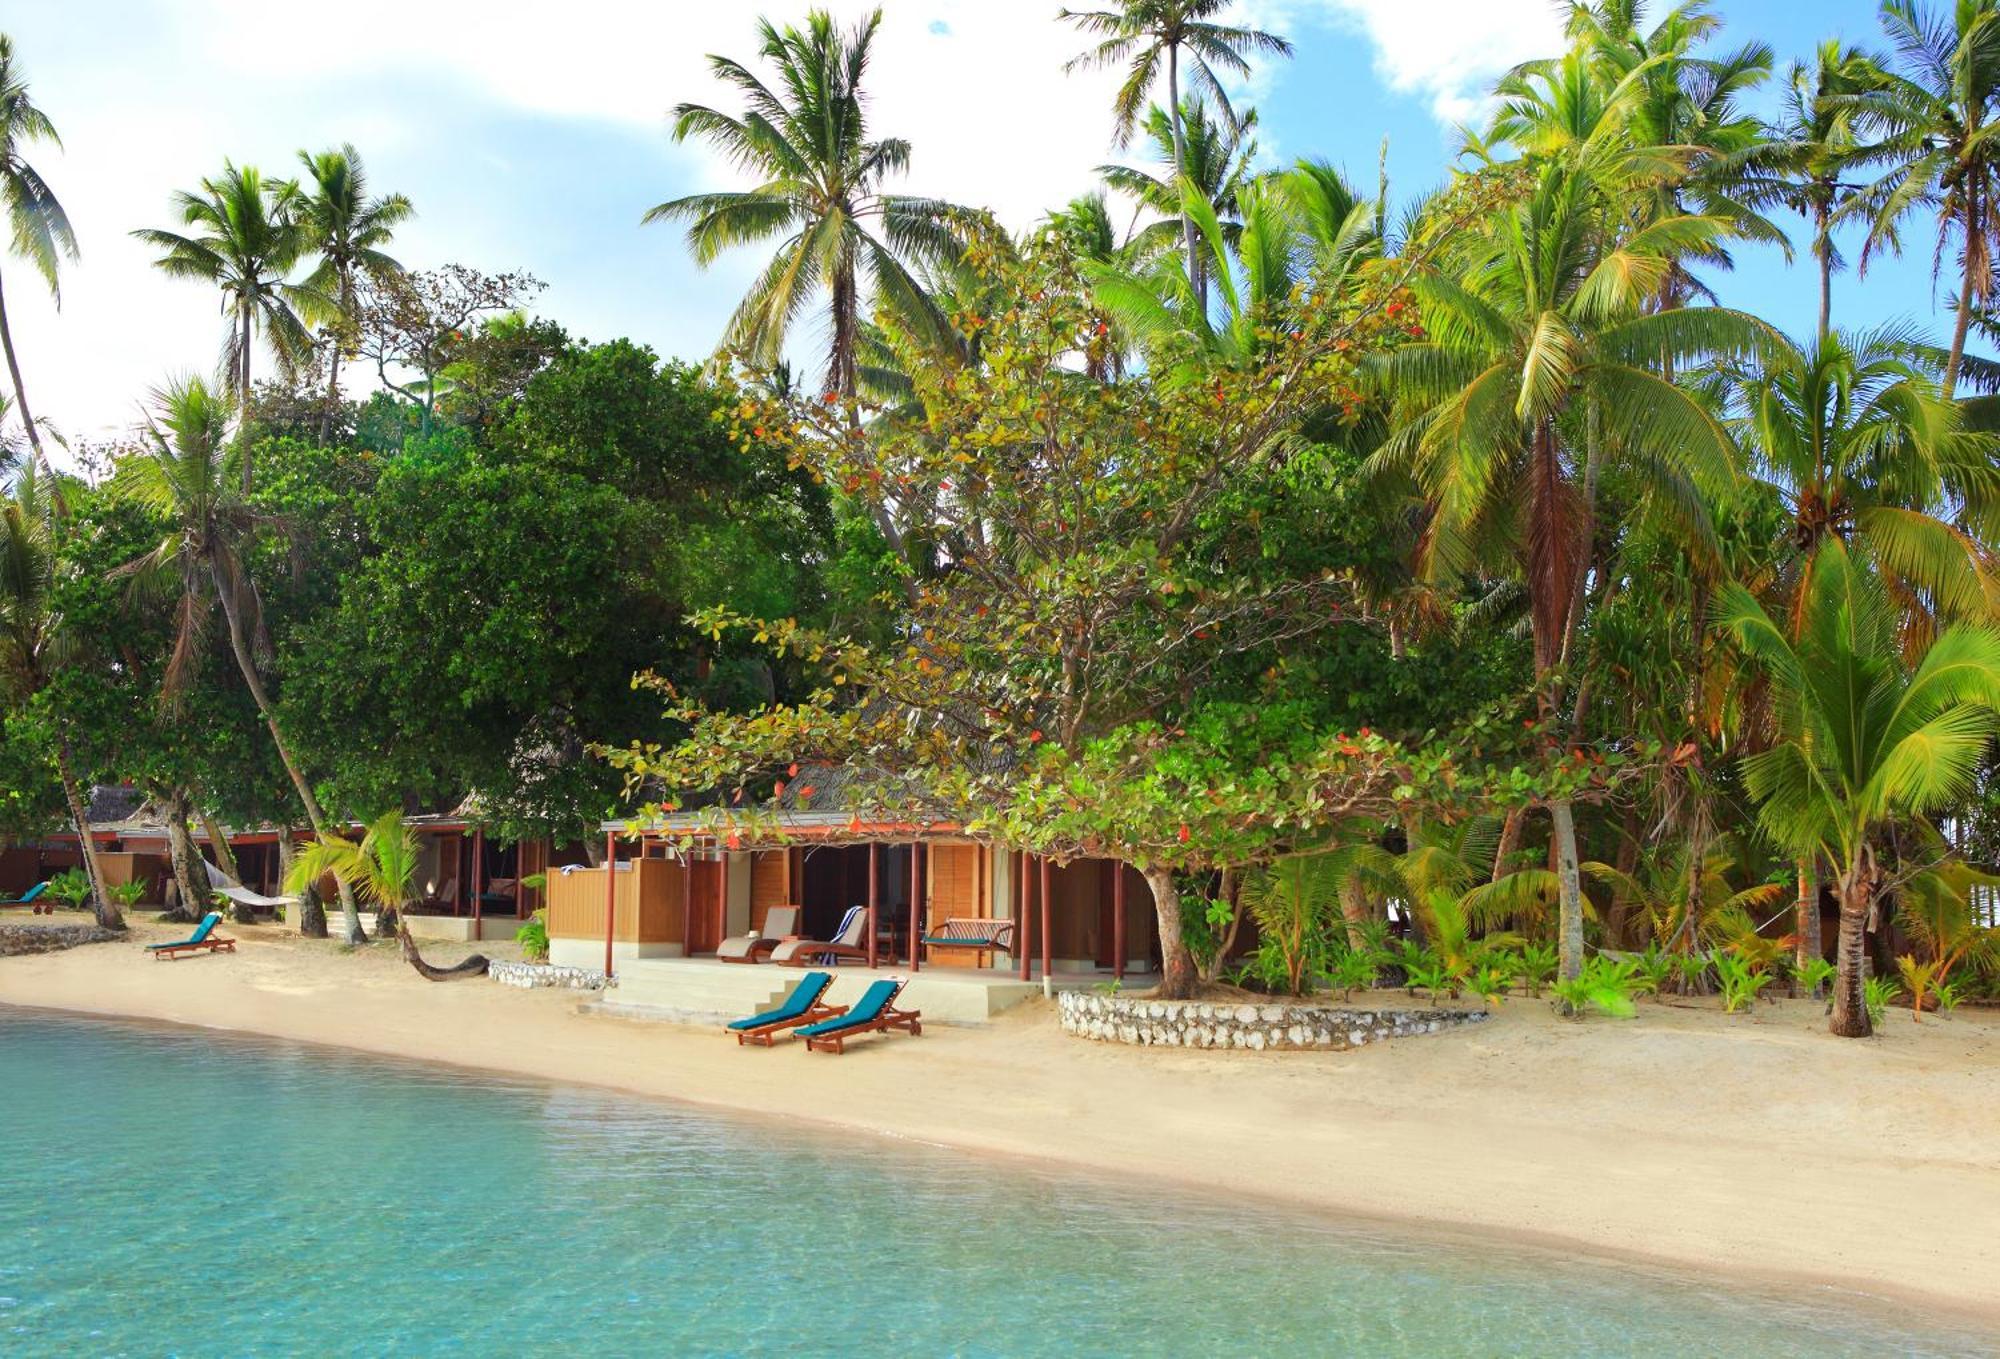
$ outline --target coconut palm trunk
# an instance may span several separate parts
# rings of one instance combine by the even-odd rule
[[[101,928],[121,931],[126,928],[121,912],[106,890],[105,878],[97,849],[91,836],[87,800],[76,774],[72,743],[66,723],[59,728],[57,748],[58,772],[79,838],[86,874],[89,879],[97,922]]]
[[[1968,336],[1977,282],[1969,263],[1956,305],[1953,336],[1946,365],[1941,380],[1941,391],[1946,400],[1952,399]]]
[[[1795,905],[1795,973],[1814,960],[1824,958],[1819,906],[1819,887],[1815,861],[1802,857],[1796,864],[1797,895]]]
[[[1143,875],[1153,896],[1162,956],[1162,980],[1157,994],[1165,999],[1185,999],[1194,996],[1198,977],[1196,965],[1185,941],[1180,897],[1170,867],[1152,866],[1145,869]]]
[[[217,866],[231,877],[241,881],[240,868],[222,828],[205,805],[199,805],[197,813],[215,856]]]
[[[51,471],[39,437],[39,431],[30,409],[13,340],[5,303],[4,286],[0,284],[0,348],[3,348],[22,424],[27,433],[38,472],[48,476]],[[51,476],[50,484],[53,489],[59,489]]]
[[[1178,46],[1169,46],[1167,50],[1169,113],[1173,137],[1176,187],[1186,172],[1187,156],[1185,134],[1179,89]],[[1195,225],[1184,204],[1180,213],[1184,250],[1191,290],[1198,303],[1205,307],[1207,302],[1203,264],[1198,250]]]
[[[317,799],[285,739],[271,703],[251,657],[237,601],[217,570],[214,583],[225,615],[233,653],[261,718],[265,723],[282,762],[300,798],[315,838],[324,839],[327,834],[326,820]],[[358,920],[358,910],[350,885],[341,881],[339,888],[345,941],[352,947],[367,942]]]
[[[1872,1023],[1866,1003],[1866,941],[1868,920],[1879,885],[1873,850],[1864,846],[1853,867],[1838,881],[1839,921],[1831,1030],[1837,1036],[1866,1037],[1872,1033]]]

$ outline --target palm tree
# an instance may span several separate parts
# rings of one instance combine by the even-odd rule
[[[1966,794],[2000,722],[2000,632],[1981,624],[1954,624],[1910,664],[1897,643],[1895,612],[1882,585],[1835,540],[1821,551],[1804,586],[1807,599],[1797,633],[1773,620],[1743,585],[1727,584],[1718,600],[1718,620],[1771,685],[1782,711],[1782,739],[1742,762],[1746,788],[1759,805],[1759,823],[1774,842],[1795,855],[1817,857],[1831,866],[1840,909],[1832,1031],[1839,1036],[1864,1037],[1872,1030],[1863,988],[1866,929],[1891,876],[1882,859],[1885,838],[1894,826],[1942,809]]]
[[[0,200],[4,200],[12,232],[11,252],[31,264],[41,276],[52,295],[60,305],[59,269],[63,256],[74,262],[78,257],[78,248],[64,208],[39,173],[23,156],[26,145],[42,140],[60,148],[61,142],[51,121],[32,101],[9,37],[0,33]],[[51,473],[27,397],[5,309],[4,291],[0,291],[0,347],[4,347],[17,407],[36,460],[45,476]]]
[[[0,510],[0,689],[16,702],[25,702],[47,691],[57,671],[76,657],[82,640],[69,628],[56,600],[58,569],[54,516],[34,466],[22,469]],[[122,931],[124,924],[120,910],[104,889],[105,880],[89,827],[86,793],[76,773],[73,741],[66,717],[54,714],[57,770],[80,842],[100,926]]]
[[[1863,273],[1878,250],[1901,251],[1900,225],[1917,208],[1934,209],[1938,223],[1932,273],[1940,274],[1947,246],[1956,240],[1961,266],[1953,336],[1942,384],[1947,399],[1955,393],[1972,314],[1993,296],[1995,234],[2000,226],[2000,78],[2000,0],[1957,0],[1946,17],[1929,13],[1915,0],[1883,0],[1880,16],[1896,53],[1899,70],[1877,74],[1863,91],[1828,98],[1829,108],[1854,117],[1861,130],[1877,139],[1871,158],[1887,162],[1890,168],[1837,214],[1842,218],[1866,217],[1868,228],[1860,263]]]
[[[1743,157],[1746,199],[1755,204],[1779,203],[1809,219],[1812,230],[1811,252],[1819,274],[1819,335],[1831,331],[1832,277],[1844,265],[1834,238],[1834,225],[1860,185],[1846,178],[1870,153],[1855,131],[1856,109],[1843,98],[1867,89],[1880,67],[1860,49],[1829,40],[1820,45],[1813,63],[1793,63],[1788,70],[1779,119],[1766,128],[1764,140]]]
[[[291,269],[314,248],[314,237],[301,212],[302,196],[295,182],[266,180],[256,168],[226,163],[221,175],[203,181],[201,193],[177,192],[173,200],[183,226],[195,229],[193,235],[146,227],[131,234],[164,252],[155,265],[172,277],[199,279],[219,288],[229,323],[221,357],[235,401],[246,410],[250,399],[254,342],[261,332],[287,371],[309,352],[312,342],[301,313],[322,313],[332,309],[333,300],[316,286],[287,281]],[[250,490],[252,466],[246,457],[239,468],[244,491]]]
[[[1413,278],[1429,338],[1390,353],[1377,371],[1398,405],[1399,427],[1372,459],[1374,468],[1412,473],[1432,510],[1422,555],[1431,574],[1452,574],[1494,554],[1517,561],[1525,574],[1540,702],[1553,720],[1562,671],[1572,661],[1591,564],[1598,483],[1614,457],[1636,490],[1677,524],[1694,552],[1716,555],[1706,505],[1734,485],[1736,453],[1728,433],[1700,400],[1654,370],[1707,357],[1762,352],[1779,338],[1753,317],[1715,307],[1645,311],[1679,260],[1722,239],[1729,226],[1719,219],[1686,215],[1662,217],[1615,241],[1604,234],[1624,199],[1617,123],[1583,141],[1580,155],[1543,163],[1529,191],[1463,247],[1460,273],[1428,267]],[[1582,964],[1582,897],[1571,805],[1551,804],[1561,880],[1563,972],[1574,977]]]
[[[401,917],[416,895],[415,886],[422,855],[417,838],[404,823],[400,810],[390,810],[367,826],[359,842],[337,834],[322,836],[299,850],[286,874],[286,890],[295,895],[330,873],[348,894],[361,896],[375,906],[378,913],[377,936],[385,936],[392,924],[401,929]]]
[[[792,323],[821,288],[830,296],[827,392],[851,397],[858,389],[857,356],[864,282],[881,302],[920,291],[906,264],[948,263],[960,254],[980,215],[936,200],[887,193],[882,184],[908,168],[912,148],[903,138],[869,139],[864,84],[880,10],[844,33],[825,11],[814,10],[803,29],[761,21],[759,54],[775,68],[776,89],[735,59],[710,55],[711,70],[745,97],[740,117],[690,102],[675,106],[674,140],[701,137],[762,181],[753,189],[694,194],[659,204],[644,214],[644,223],[686,219],[689,251],[703,268],[729,247],[783,238],[777,252],[732,316],[723,345],[743,350],[761,368],[778,361]]]
[[[1796,625],[1806,600],[1796,585],[1810,573],[1811,562],[1830,541],[1844,541],[1880,571],[1899,611],[1899,633],[1910,650],[1920,650],[1944,620],[1992,618],[2000,608],[2000,564],[1971,521],[1989,516],[1995,502],[1994,465],[2000,437],[1965,427],[1958,409],[1939,389],[1935,356],[1911,335],[1894,327],[1857,334],[1833,331],[1804,350],[1789,345],[1739,376],[1740,430],[1757,470],[1776,491],[1792,518],[1781,558]]]
[[[1066,64],[1064,70],[1123,65],[1127,75],[1114,101],[1115,144],[1122,149],[1129,141],[1164,64],[1175,176],[1187,175],[1190,163],[1183,119],[1180,64],[1187,62],[1192,87],[1206,91],[1226,113],[1229,106],[1219,73],[1240,77],[1250,71],[1249,54],[1288,58],[1294,49],[1284,37],[1252,28],[1215,23],[1214,17],[1229,7],[1233,0],[1124,0],[1118,9],[1094,11],[1061,10],[1058,15],[1101,41]],[[1199,277],[1198,245],[1194,223],[1183,216],[1182,240],[1188,276]]]
[[[351,143],[315,154],[301,150],[298,155],[314,186],[298,202],[298,216],[307,234],[309,248],[318,254],[318,264],[302,285],[332,300],[334,310],[331,319],[341,326],[352,325],[358,313],[357,283],[362,275],[378,277],[401,272],[401,264],[384,252],[396,228],[415,215],[410,201],[401,193],[369,198],[364,163]],[[329,413],[339,398],[338,374],[344,339],[336,334],[330,352],[327,398]]]
[[[1181,117],[1184,151],[1177,155],[1172,120],[1158,105],[1150,106],[1145,123],[1146,136],[1156,147],[1165,172],[1159,176],[1139,167],[1111,164],[1097,167],[1104,184],[1135,200],[1141,210],[1158,214],[1158,219],[1135,232],[1133,244],[1137,252],[1147,258],[1178,252],[1184,244],[1185,221],[1181,202],[1184,190],[1196,193],[1222,222],[1233,245],[1240,212],[1237,196],[1255,178],[1257,112],[1249,108],[1239,119],[1225,106],[1219,118],[1211,117],[1202,100],[1191,96],[1183,100]],[[1208,252],[1196,248],[1192,273],[1202,296],[1207,296]]]
[[[231,404],[198,378],[183,378],[155,392],[142,455],[123,461],[114,484],[123,495],[173,525],[154,550],[120,568],[139,589],[174,598],[179,628],[164,680],[164,696],[171,702],[179,698],[198,667],[213,610],[219,605],[237,666],[300,799],[315,837],[323,840],[329,831],[323,811],[284,733],[252,653],[269,650],[263,634],[260,599],[244,556],[260,532],[275,525],[271,517],[254,508],[241,488],[235,464],[247,454],[241,439],[230,439]],[[342,886],[343,926],[350,945],[363,941],[352,893]]]

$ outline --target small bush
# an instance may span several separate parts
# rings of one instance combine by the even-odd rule
[[[1815,957],[1794,968],[1798,985],[1807,997],[1819,997],[1838,971],[1834,964],[1822,958]]]
[[[70,868],[50,878],[46,894],[74,909],[81,909],[91,898],[91,888],[87,873],[80,868]]]
[[[524,957],[531,961],[546,961],[549,956],[549,940],[547,931],[545,910],[539,909],[516,930],[515,940],[522,946]]]
[[[1774,974],[1766,970],[1760,970],[1744,958],[1731,952],[1717,955],[1716,966],[1725,1013],[1737,1013],[1751,1006],[1756,997],[1774,978]]]
[[[1888,1005],[1896,999],[1901,989],[1899,983],[1890,978],[1877,976],[1864,979],[1864,1001],[1872,1025],[1883,1023]]]
[[[1562,1011],[1570,1017],[1581,1017],[1587,1008],[1618,1018],[1630,1018],[1636,1015],[1634,998],[1643,983],[1631,963],[1618,963],[1599,957],[1587,961],[1577,978],[1551,981],[1549,990]]]

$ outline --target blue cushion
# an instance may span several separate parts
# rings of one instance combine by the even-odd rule
[[[806,974],[797,984],[779,1008],[729,1023],[728,1027],[733,1030],[746,1030],[795,1018],[805,1013],[818,1001],[832,981],[831,974],[815,971]]]
[[[880,980],[872,983],[860,1002],[852,1008],[848,1014],[805,1027],[797,1031],[803,1036],[814,1036],[857,1027],[878,1018],[901,989],[901,983],[891,980]]]
[[[151,951],[198,945],[204,943],[222,918],[219,912],[210,912],[205,916],[192,936],[185,940],[146,946]]]

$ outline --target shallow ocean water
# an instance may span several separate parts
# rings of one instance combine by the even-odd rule
[[[980,1159],[952,1150],[739,1120],[639,1099],[199,1031],[54,1017],[0,1007],[0,1125],[9,1149],[0,1209],[0,1355],[100,1355],[649,1354],[1154,1355],[1958,1355],[1996,1352],[1992,1338],[1843,1294],[1753,1289],[1517,1249],[1439,1242],[1270,1208]]]

